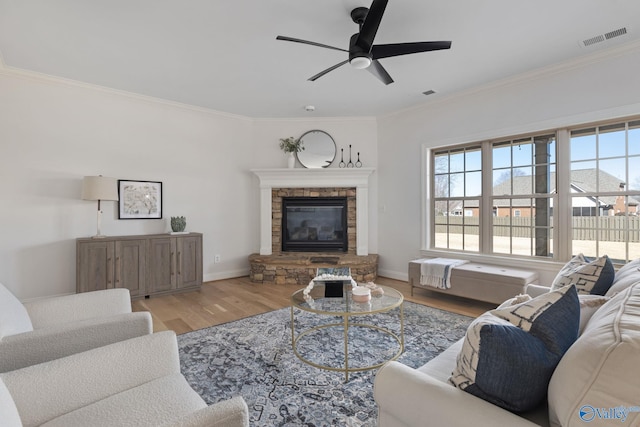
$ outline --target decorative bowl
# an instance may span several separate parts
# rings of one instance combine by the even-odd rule
[[[369,302],[371,299],[371,292],[369,288],[359,286],[352,289],[352,295],[353,299],[355,302],[364,303]]]

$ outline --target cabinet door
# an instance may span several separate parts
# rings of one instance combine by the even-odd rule
[[[147,292],[150,294],[169,291],[176,288],[176,244],[175,239],[169,237],[153,238],[149,239],[147,265],[147,281],[148,287]]]
[[[140,240],[123,240],[115,242],[115,282],[114,286],[129,289],[131,297],[141,297],[146,295],[146,277],[147,267],[146,263],[147,241],[140,238]]]
[[[77,282],[76,284],[77,292],[84,292],[114,288],[114,242],[97,240],[88,242],[77,242]]]
[[[177,288],[198,287],[202,285],[202,239],[200,235],[196,236],[186,236],[176,237],[177,257],[177,264],[178,268],[177,275]]]

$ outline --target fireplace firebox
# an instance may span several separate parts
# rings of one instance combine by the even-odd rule
[[[347,221],[347,197],[282,197],[282,252],[298,251],[303,252],[347,252],[348,248]]]

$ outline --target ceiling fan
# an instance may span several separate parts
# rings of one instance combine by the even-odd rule
[[[430,51],[447,49],[451,48],[451,41],[418,42],[374,45],[373,42],[384,13],[388,0],[373,0],[370,8],[358,7],[351,11],[351,17],[354,22],[359,25],[359,32],[351,36],[349,50],[305,40],[284,36],[276,36],[277,40],[294,42],[346,52],[349,54],[349,58],[307,79],[313,81],[349,62],[355,68],[368,70],[387,86],[394,81],[378,60],[384,58]]]

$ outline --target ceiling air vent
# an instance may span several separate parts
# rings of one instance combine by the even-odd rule
[[[612,38],[613,38],[627,34],[627,30],[624,26],[623,28],[618,29],[604,34],[604,37],[608,40]]]
[[[590,46],[597,43],[604,41],[605,39],[603,35],[599,35],[585,40],[583,40],[583,44],[585,47]]]
[[[584,47],[588,47],[617,37],[622,36],[627,34],[627,27],[623,27],[618,29],[602,34],[583,40],[580,44]]]
[[[424,92],[423,93],[423,94],[429,96],[427,95],[431,95],[437,93],[433,90],[428,90]]]

